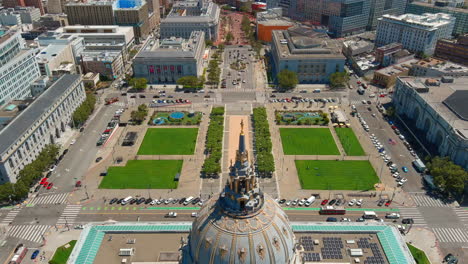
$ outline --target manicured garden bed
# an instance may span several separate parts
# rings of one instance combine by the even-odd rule
[[[194,154],[198,132],[198,128],[148,128],[142,143],[138,151],[138,155],[190,155]]]

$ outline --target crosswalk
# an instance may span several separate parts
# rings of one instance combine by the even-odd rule
[[[21,208],[15,208],[8,212],[8,213],[2,221],[1,223],[4,224],[8,224],[12,223],[16,216],[21,210]]]
[[[457,216],[462,223],[468,228],[468,209],[464,208],[454,208],[454,211]]]
[[[7,236],[21,239],[31,241],[37,243],[41,243],[43,240],[43,234],[52,227],[49,225],[13,225],[7,232]]]
[[[449,204],[447,204],[439,199],[428,196],[424,194],[418,194],[420,195],[415,194],[417,195],[412,195],[413,199],[415,202],[417,206],[426,207],[451,207],[451,205]]]
[[[60,194],[41,195],[34,198],[30,201],[29,200],[29,204],[61,204],[65,202],[69,194],[70,193],[58,193]]]
[[[67,205],[63,212],[59,218],[57,224],[72,224],[76,221],[75,220],[81,209],[81,205]]]
[[[423,216],[417,207],[398,207],[399,211],[400,209],[400,214],[401,218],[412,218],[414,222],[413,226],[427,226],[427,222],[425,220]]]
[[[468,232],[466,228],[433,228],[433,230],[438,240],[443,243],[467,243],[468,241]]]

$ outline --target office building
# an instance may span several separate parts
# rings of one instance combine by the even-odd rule
[[[45,14],[44,9],[42,2],[42,0],[3,0],[2,5],[6,8],[25,7],[34,7],[39,9],[41,15],[43,15]]]
[[[150,25],[149,19],[148,6],[146,1],[142,0],[121,0],[117,1],[95,1],[84,3],[70,3],[66,4],[66,13],[68,17],[68,21],[69,25],[108,25],[131,26],[134,30],[135,39],[138,43],[142,39],[147,37],[150,32],[155,29],[150,27],[151,26],[156,27],[154,17],[152,21],[153,25]]]
[[[364,40],[351,40],[343,42],[343,44],[342,51],[345,56],[349,57],[357,55],[364,53],[368,53],[374,50],[374,43]]]
[[[385,88],[389,88],[394,86],[396,82],[397,77],[409,75],[412,65],[419,61],[416,59],[412,59],[407,61],[384,68],[375,71],[373,76],[372,83],[376,84]]]
[[[30,96],[31,96],[30,84],[40,76],[39,68],[35,56],[35,51],[31,49],[27,49],[25,41],[21,36],[20,32],[10,30],[0,31],[0,107],[11,100],[18,99],[20,100]]]
[[[455,23],[455,18],[447,14],[440,13],[436,14],[428,14],[419,15],[407,14],[399,16],[385,15],[378,20],[378,25],[376,35],[375,45],[378,47],[393,43],[401,43],[405,49],[415,53],[423,53],[431,56],[434,52],[437,40],[450,37]]]
[[[434,14],[439,13],[443,13],[448,14],[455,18],[456,18],[453,32],[451,33],[454,35],[459,35],[463,34],[468,33],[468,9],[445,6],[438,4],[442,1],[436,1],[434,4],[430,3],[418,2],[414,1],[408,3],[406,12],[409,13],[421,15],[425,13],[432,13]]]
[[[314,31],[313,29],[295,26],[287,30],[277,31],[273,31],[273,35],[271,52],[273,59],[273,73],[275,77],[281,70],[287,69],[296,72],[300,83],[304,84],[309,83],[329,83],[329,75],[336,72],[344,72],[345,57],[341,52],[341,46],[339,41],[330,39],[326,33],[318,32]]]
[[[415,130],[414,132],[420,135],[420,139],[426,147],[435,151],[437,155],[450,157],[453,162],[461,166],[465,169],[468,169],[468,109],[467,101],[468,97],[468,78],[464,77],[456,78],[450,77],[437,80],[418,77],[400,77],[397,81],[392,99],[393,104],[398,114],[409,119],[410,128]]]
[[[392,43],[375,49],[375,60],[381,67],[385,67],[389,66],[393,64],[398,64],[402,62],[407,61],[414,58],[414,54],[404,49],[402,43]]]
[[[68,42],[67,44],[51,44],[44,48],[40,50],[40,51],[36,56],[40,71],[41,75],[52,77],[52,71],[54,70],[63,64],[73,64],[75,61],[72,50],[71,46]]]
[[[439,58],[447,60],[468,66],[468,34],[466,34],[461,36],[456,39],[442,39],[437,41],[435,52],[435,56]]]
[[[392,15],[397,16],[404,14],[406,9],[407,0],[370,0],[370,8],[368,25],[367,26],[367,30],[376,30],[378,18],[382,17],[384,14],[388,14]]]
[[[161,20],[160,29],[160,36],[162,39],[171,37],[190,38],[192,31],[203,31],[206,39],[216,40],[218,36],[218,31],[220,15],[220,8],[214,2],[194,1],[175,2],[173,7],[167,17]]]
[[[274,8],[263,12],[259,12],[255,15],[257,16],[256,23],[256,27],[257,39],[266,42],[271,42],[272,38],[272,30],[285,30],[295,25],[296,24],[289,19],[282,16],[282,8]]]
[[[138,78],[146,78],[150,84],[167,83],[174,83],[180,78],[186,76],[201,76],[203,73],[203,60],[205,44],[204,39],[204,31],[193,31],[189,39],[185,39],[178,37],[174,37],[157,41],[150,41],[135,57],[133,63],[133,68],[134,76]]]
[[[457,77],[468,76],[468,67],[450,62],[438,59],[432,58],[428,58],[419,61],[412,65],[411,74],[413,76],[436,77],[449,76],[453,77]]]
[[[87,50],[81,53],[81,65],[84,73],[92,72],[94,73],[98,73],[103,76],[110,80],[114,80],[124,73],[125,62],[122,51],[111,51],[113,50],[105,51],[97,51]]]
[[[72,115],[75,110],[85,99],[85,92],[80,75],[65,75],[58,80],[45,91],[36,99],[32,101],[12,101],[0,111],[3,120],[8,120],[0,132],[0,169],[0,183],[10,182],[15,183],[18,179],[18,173],[28,164],[35,160],[46,144],[55,144],[72,120]]]
[[[40,17],[39,21],[33,23],[33,27],[36,29],[40,29],[45,31],[50,30],[54,30],[60,27],[67,26],[68,24],[68,20],[66,14],[47,14]]]
[[[11,26],[25,24],[31,24],[34,22],[39,20],[41,15],[39,9],[34,7],[14,7],[16,8],[11,8],[0,10],[0,24],[4,26]]]
[[[47,3],[47,13],[50,14],[60,14],[65,13],[65,5],[66,5],[68,1],[66,0],[48,0]]]

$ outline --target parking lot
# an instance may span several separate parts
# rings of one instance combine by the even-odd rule
[[[222,79],[221,88],[228,90],[255,90],[256,85],[256,81],[254,77],[254,73],[255,69],[254,67],[256,59],[255,58],[254,53],[248,45],[244,47],[227,47],[224,52],[224,58],[222,74]]]

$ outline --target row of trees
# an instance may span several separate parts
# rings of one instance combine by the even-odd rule
[[[10,203],[14,201],[20,201],[27,197],[29,190],[37,181],[39,179],[43,177],[43,172],[47,170],[51,165],[55,163],[57,157],[59,152],[59,146],[52,144],[44,146],[44,148],[39,154],[36,160],[27,165],[19,172],[18,179],[16,183],[10,183],[10,182],[0,185],[0,203],[4,204],[6,203]]]
[[[219,65],[222,61],[221,55],[222,53],[222,49],[217,48],[219,49],[213,54],[209,63],[208,70],[208,83],[212,85],[218,85],[220,80],[221,72]]]
[[[210,115],[210,122],[207,133],[206,140],[205,152],[207,156],[203,165],[202,169],[202,173],[207,176],[214,176],[218,175],[221,171],[221,166],[220,162],[222,155],[222,144],[224,128],[224,107],[214,107]]]
[[[200,77],[201,78],[194,76],[186,76],[179,78],[176,83],[179,85],[183,86],[184,89],[200,89],[203,87],[204,79]]]
[[[253,122],[255,143],[256,159],[258,172],[260,176],[271,176],[275,169],[274,163],[274,159],[272,153],[272,146],[271,137],[268,124],[267,117],[266,109],[263,107],[258,107],[253,109]]]
[[[455,164],[451,161],[449,157],[433,157],[427,165],[430,173],[433,177],[435,185],[441,188],[444,192],[448,194],[452,194],[458,197],[462,195],[464,191],[466,185],[468,181],[468,172],[464,170],[461,166]]]
[[[131,118],[134,123],[140,125],[146,118],[148,114],[148,108],[146,104],[143,104],[139,105],[136,111],[132,111],[131,114]]]
[[[251,21],[247,15],[243,15],[241,22],[241,28],[249,42],[252,47],[259,57],[262,46],[261,42],[257,41],[255,37],[255,32],[254,28],[250,25]]]
[[[92,93],[90,92],[86,94],[86,98],[84,102],[76,109],[72,116],[73,122],[75,127],[79,127],[83,125],[90,115],[94,110],[96,101],[96,96]]]

